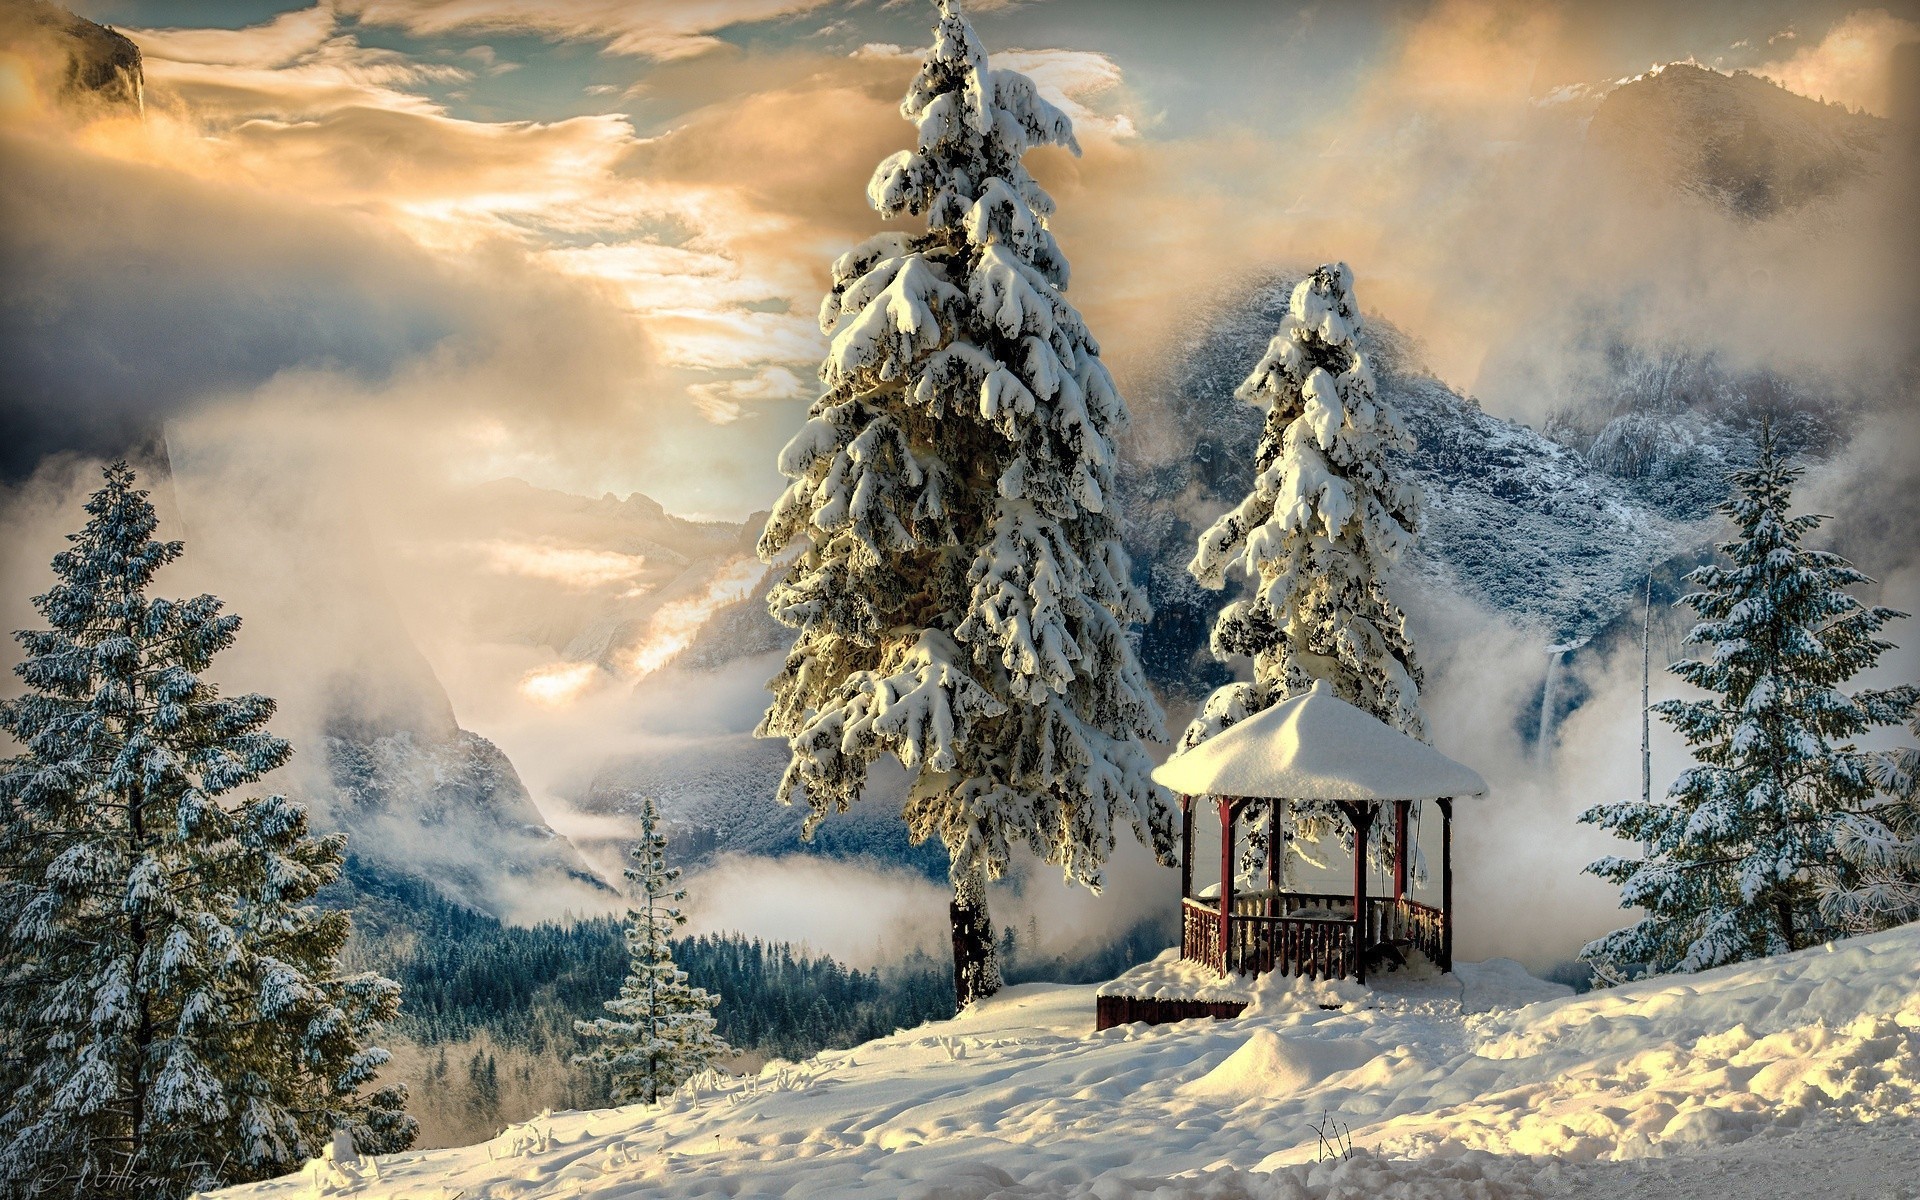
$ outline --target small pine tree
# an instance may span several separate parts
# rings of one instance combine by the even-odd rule
[[[1910,746],[1882,753],[1874,763],[1873,780],[1883,794],[1881,801],[1848,818],[1838,836],[1839,864],[1822,875],[1822,913],[1841,927],[1866,933],[1920,919],[1920,748]],[[1910,729],[1920,739],[1920,715],[1916,715]]]
[[[1220,661],[1251,658],[1254,678],[1216,688],[1181,738],[1183,750],[1325,679],[1344,700],[1414,737],[1427,737],[1418,695],[1421,677],[1402,613],[1387,592],[1386,579],[1419,528],[1421,495],[1396,469],[1391,456],[1412,444],[1392,407],[1377,395],[1370,367],[1357,339],[1363,324],[1347,265],[1325,264],[1295,286],[1287,312],[1262,358],[1235,392],[1238,399],[1268,411],[1255,459],[1256,477],[1252,492],[1205,531],[1187,570],[1205,587],[1222,588],[1229,570],[1238,566],[1253,582],[1252,594],[1223,607],[1212,632],[1211,651]],[[1294,851],[1304,857],[1315,840],[1345,828],[1332,805],[1296,802],[1287,806],[1283,828]],[[1384,822],[1377,824],[1376,854],[1391,835]],[[1257,841],[1265,836],[1256,812],[1248,823]]]
[[[883,217],[925,216],[925,232],[881,234],[838,259],[820,317],[830,345],[820,373],[825,389],[778,464],[792,482],[773,509],[759,546],[764,559],[789,563],[768,596],[772,614],[800,631],[757,733],[788,739],[792,757],[778,796],[811,805],[806,831],[860,799],[873,762],[891,754],[911,776],[903,815],[916,842],[938,835],[949,852],[956,998],[964,1006],[1001,986],[985,885],[1005,872],[1013,843],[1023,842],[1077,883],[1096,888],[1122,822],[1163,857],[1172,847],[1172,813],[1142,740],[1160,740],[1162,721],[1127,630],[1148,616],[1114,518],[1115,439],[1126,410],[1086,325],[1065,296],[1069,268],[1047,224],[1054,204],[1021,162],[1029,149],[1054,143],[1077,151],[1069,120],[1016,71],[994,70],[956,0],[942,0],[934,41],[901,107],[918,129],[918,145],[879,164],[868,197]]]
[[[1699,588],[1682,599],[1700,618],[1685,643],[1712,648],[1710,657],[1676,663],[1671,670],[1710,697],[1660,702],[1654,710],[1685,737],[1697,761],[1672,784],[1665,803],[1628,802],[1592,807],[1581,818],[1644,846],[1644,859],[1609,857],[1586,869],[1621,887],[1621,906],[1644,909],[1642,920],[1587,944],[1581,955],[1616,979],[1634,964],[1654,973],[1695,970],[1805,948],[1834,932],[1819,914],[1819,880],[1842,863],[1838,847],[1873,795],[1873,757],[1850,740],[1874,727],[1902,721],[1917,697],[1911,686],[1844,694],[1840,688],[1892,646],[1875,635],[1901,612],[1864,605],[1844,589],[1871,581],[1836,554],[1805,548],[1803,541],[1825,518],[1788,513],[1798,471],[1781,460],[1768,430],[1756,465],[1730,475],[1732,496],[1720,509],[1737,527],[1737,536],[1720,548],[1729,563],[1704,565],[1687,576]]]
[[[630,854],[638,865],[626,869],[625,876],[636,886],[642,907],[631,911],[626,939],[631,965],[618,997],[602,1005],[614,1017],[575,1022],[577,1033],[602,1040],[595,1050],[575,1057],[574,1061],[608,1071],[613,1097],[618,1103],[655,1102],[732,1050],[715,1032],[714,1008],[722,997],[689,984],[687,975],[673,963],[671,935],[686,919],[675,905],[686,898],[686,890],[677,887],[681,872],[666,865],[667,838],[661,833],[655,800],[645,797],[640,812],[640,838]]]
[[[350,918],[308,902],[340,874],[344,837],[310,837],[303,808],[275,795],[231,805],[221,799],[287,761],[290,746],[266,730],[274,702],[258,695],[225,697],[199,676],[240,627],[211,595],[178,602],[146,595],[156,571],[182,553],[180,542],[155,542],[156,512],[125,463],[112,464],[87,506],[89,521],[53,563],[56,584],[33,602],[51,628],[17,633],[27,655],[16,671],[30,691],[0,704],[0,728],[24,749],[0,765],[0,1189],[3,1197],[162,1197],[280,1174],[319,1154],[341,1128],[368,1154],[403,1150],[414,1138],[401,1087],[364,1091],[389,1055],[365,1042],[372,1028],[397,1014],[398,985],[374,975],[339,973]]]

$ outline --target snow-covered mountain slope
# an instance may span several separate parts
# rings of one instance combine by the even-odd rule
[[[696,1080],[662,1105],[540,1117],[479,1146],[312,1167],[308,1175],[220,1194],[231,1197],[618,1198],[709,1195],[968,1200],[1015,1197],[1478,1198],[1577,1196],[1908,1196],[1920,1159],[1920,925],[1788,956],[1572,998],[1501,961],[1461,966],[1458,976],[1390,977],[1376,990],[1340,983],[1268,987],[1247,1018],[1092,1031],[1094,988],[1032,985],[1012,989],[961,1016],[797,1064],[773,1063],[754,1078]],[[1355,1147],[1353,1159],[1321,1163],[1323,1136]],[[1744,1177],[1752,1191],[1707,1190],[1712,1180]]]
[[[805,808],[774,803],[776,785],[787,764],[787,746],[741,733],[682,740],[609,761],[595,774],[587,794],[573,802],[580,811],[597,816],[632,818],[643,795],[656,798],[677,864],[698,865],[720,853],[777,856],[801,850],[831,857],[872,859],[911,866],[934,878],[946,879],[946,854],[937,841],[911,846],[897,809],[905,777],[885,763],[875,768],[872,798],[823,824],[810,844],[800,841]],[[621,867],[630,838],[612,833],[597,839],[576,835],[574,843],[609,874]]]
[[[1588,127],[1588,144],[1649,185],[1705,198],[1738,216],[1758,219],[1782,214],[1836,193],[1878,165],[1888,121],[1798,95],[1766,79],[1743,72],[1726,74],[1688,63],[1672,63],[1612,89],[1598,106]]]
[[[1424,370],[1410,344],[1386,321],[1370,313],[1362,341],[1374,369],[1379,395],[1402,415],[1418,445],[1404,466],[1425,491],[1427,520],[1410,563],[1415,571],[1563,642],[1585,641],[1627,606],[1632,585],[1648,567],[1695,543],[1698,534],[1641,500],[1627,483],[1599,470],[1580,454],[1526,426],[1492,416]],[[1152,399],[1134,402],[1139,416],[1122,484],[1131,545],[1156,612],[1142,646],[1151,673],[1162,687],[1191,693],[1221,676],[1205,657],[1207,631],[1225,595],[1198,587],[1185,572],[1199,530],[1239,499],[1249,485],[1263,414],[1232,395],[1271,337],[1291,293],[1292,276],[1277,273],[1254,280],[1221,296],[1196,323],[1197,333],[1172,358]]]
[[[507,755],[490,740],[462,725],[446,687],[421,647],[363,521],[341,518],[334,482],[323,471],[272,455],[252,456],[223,428],[186,425],[171,428],[167,442],[170,481],[201,582],[244,617],[244,632],[229,655],[234,682],[272,694],[280,705],[275,728],[294,743],[295,755],[276,785],[311,806],[315,828],[347,833],[350,853],[370,869],[406,875],[439,885],[450,897],[508,919],[537,918],[606,902],[612,895],[568,842],[549,827]]]
[[[613,895],[573,844],[550,828],[506,755],[491,741],[456,726],[430,735],[402,729],[370,735],[326,737],[322,745],[335,796],[326,810],[331,822],[347,830],[352,852],[369,867],[427,880],[456,901],[508,920],[551,915],[561,898],[585,905]]]

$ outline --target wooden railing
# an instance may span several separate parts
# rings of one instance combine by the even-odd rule
[[[1183,901],[1182,958],[1211,967],[1222,974],[1227,973],[1221,951],[1218,908],[1200,900],[1189,898]]]
[[[1218,901],[1190,898],[1183,901],[1182,956],[1222,972],[1282,972],[1316,979],[1356,974],[1360,954],[1374,947],[1391,944],[1408,945],[1445,970],[1445,915],[1442,910],[1412,900],[1368,897],[1363,921],[1352,920],[1352,897],[1333,894],[1254,892],[1234,896],[1226,941],[1222,944]],[[1314,908],[1322,912],[1313,916],[1297,915]]]
[[[1352,921],[1269,916],[1234,916],[1229,925],[1233,969],[1244,972],[1262,973],[1275,971],[1312,978],[1334,978],[1352,973],[1355,965]]]

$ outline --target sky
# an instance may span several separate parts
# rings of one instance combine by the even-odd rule
[[[645,493],[674,513],[743,521],[780,493],[774,455],[802,422],[825,341],[814,319],[833,258],[885,227],[864,199],[873,167],[913,137],[897,108],[931,24],[920,0],[346,0],[325,4],[75,0],[75,12],[126,31],[146,54],[144,113],[66,100],[31,44],[10,42],[0,3],[0,578],[41,581],[102,455],[171,459],[181,484],[156,496],[170,531],[190,544],[169,591],[217,590],[250,622],[222,682],[280,696],[284,723],[325,704],[328,672],[374,671],[422,650],[463,722],[504,746],[551,818],[558,788],[685,699],[550,711],[521,694],[552,652],[489,641],[461,622],[446,563],[507,544],[476,537],[462,488],[507,476],[581,495]],[[1364,309],[1409,333],[1434,372],[1496,414],[1543,425],[1593,378],[1608,335],[1651,346],[1673,341],[1875,399],[1857,437],[1809,479],[1807,494],[1892,596],[1920,603],[1915,494],[1910,176],[1891,168],[1811,214],[1749,222],[1597,169],[1583,132],[1610,89],[1664,62],[1750,70],[1803,95],[1884,117],[1903,113],[1894,48],[1920,40],[1917,6],[1736,0],[1705,4],[1386,0],[1324,4],[1002,0],[969,8],[996,66],[1024,69],[1074,120],[1083,155],[1037,150],[1029,164],[1060,205],[1052,226],[1073,269],[1071,290],[1137,418],[1129,454],[1188,454],[1151,437],[1168,397],[1166,365],[1248,275],[1342,259],[1352,265]],[[1443,743],[1498,783],[1506,818],[1474,825],[1483,861],[1554,846],[1510,876],[1550,893],[1608,845],[1568,837],[1574,811],[1637,785],[1637,660],[1586,663],[1593,700],[1567,723],[1556,760],[1543,769],[1512,715],[1537,704],[1546,647],[1454,597],[1423,608],[1429,704]],[[641,567],[637,549],[511,544],[517,567],[581,584]],[[1517,952],[1564,953],[1567,929],[1531,943],[1507,927],[1506,878],[1485,874],[1479,912]],[[701,689],[730,732],[750,727],[765,669]],[[1591,885],[1578,924],[1597,933],[1612,899]],[[0,596],[4,628],[32,623],[21,588]],[[940,892],[921,894],[937,942]]]
[[[3,465],[17,479],[50,450],[95,450],[167,416],[224,405],[280,403],[380,446],[406,445],[410,468],[453,481],[509,475],[581,493],[644,491],[675,511],[741,519],[777,494],[772,454],[800,420],[823,341],[813,317],[832,257],[882,225],[863,200],[866,175],[911,134],[895,108],[930,24],[921,3],[777,0],[616,3],[604,0],[356,0],[308,6],[168,0],[80,0],[75,11],[130,32],[147,54],[147,117],[54,122],[17,88],[5,119],[14,163],[32,185],[13,201],[16,247],[68,347],[27,364],[13,411],[24,431]],[[1544,403],[1482,376],[1496,333],[1443,299],[1461,265],[1459,223],[1496,224],[1502,158],[1552,125],[1579,122],[1608,83],[1673,59],[1764,71],[1801,91],[1885,112],[1887,51],[1915,34],[1912,12],[1829,4],[1506,4],[1489,0],[1321,5],[1135,3],[1003,0],[973,8],[997,64],[1024,68],[1077,119],[1085,156],[1038,152],[1033,166],[1062,202],[1055,227],[1076,271],[1073,293],[1125,385],[1144,386],[1191,300],[1261,262],[1353,261],[1366,300],[1421,337],[1444,378],[1519,416]]]

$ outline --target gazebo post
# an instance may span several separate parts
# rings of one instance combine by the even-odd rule
[[[1442,970],[1451,972],[1453,964],[1453,942],[1454,932],[1452,916],[1453,880],[1451,857],[1451,844],[1452,798],[1438,798],[1437,803],[1443,816],[1442,913]]]
[[[1268,896],[1265,904],[1266,915],[1271,918],[1277,915],[1282,847],[1279,842],[1278,815],[1279,800],[1268,799],[1267,856],[1266,867]]]
[[[1193,831],[1191,817],[1192,797],[1184,793],[1179,796],[1179,802],[1182,821],[1181,838],[1181,860],[1180,897],[1183,902],[1192,895],[1192,863],[1194,844]]]
[[[1394,802],[1393,857],[1393,874],[1394,900],[1400,901],[1405,899],[1408,886],[1409,868],[1409,813],[1411,801],[1399,800]]]
[[[1341,806],[1346,813],[1353,827],[1355,836],[1354,857],[1354,975],[1356,982],[1364,982],[1366,952],[1368,948],[1367,897],[1367,859],[1369,832],[1374,816],[1374,805],[1362,802],[1343,802]]]
[[[1233,798],[1222,796],[1220,800],[1221,824],[1221,877],[1219,891],[1219,931],[1221,970],[1223,975],[1232,971],[1232,952],[1230,920],[1233,895],[1234,867],[1234,841],[1233,830],[1236,802]]]

